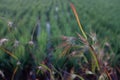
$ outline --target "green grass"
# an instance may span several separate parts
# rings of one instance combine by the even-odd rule
[[[4,72],[5,77],[0,77],[1,79],[6,78],[14,80],[20,79],[23,80],[33,77],[45,79],[44,77],[48,78],[52,80],[60,80],[66,78],[65,80],[71,80],[79,78],[81,80],[88,80],[89,76],[93,78],[93,76],[100,80],[100,77],[104,78],[106,77],[110,80],[113,76],[115,79],[115,75],[119,76],[120,71],[119,66],[120,68],[119,61],[120,57],[119,53],[120,45],[119,41],[120,37],[120,31],[119,27],[120,23],[120,15],[119,0],[93,0],[91,1],[87,0],[81,1],[83,0],[65,0],[67,1],[62,0],[56,1],[58,0],[25,0],[27,1],[22,0],[18,1],[19,0],[1,0],[0,3],[0,42],[3,39],[9,39],[0,46],[0,71]],[[46,23],[48,19],[51,27],[51,35],[49,39],[46,29]],[[38,20],[38,16],[40,19],[39,23],[41,27],[39,35],[33,35],[37,29],[36,27]],[[72,2],[76,9],[78,16],[74,15],[71,8],[70,3]],[[36,42],[32,44],[32,40],[31,37],[37,38]],[[12,27],[8,26],[9,21],[13,22],[14,24]],[[48,50],[47,47],[49,41],[52,44]],[[109,71],[109,69],[114,71],[114,69],[116,73],[111,74]],[[97,38],[97,43],[92,39],[95,37]],[[75,20],[80,18],[80,22]],[[52,56],[48,54],[52,51]],[[24,75],[24,79],[19,78]],[[75,36],[73,37],[64,37],[66,36]],[[31,71],[34,74],[29,75]],[[93,36],[96,32],[97,36]],[[20,61],[20,65],[16,64]],[[15,43],[16,40],[19,43]],[[106,62],[109,65],[105,65]],[[51,74],[54,72],[56,74]],[[26,78],[27,74],[29,76]],[[104,44],[108,43],[109,45]],[[81,70],[81,72],[78,71]]]
[[[0,1],[0,16],[4,18],[6,19],[2,22],[1,23],[1,27],[3,23],[5,26],[8,20],[15,22],[17,29],[21,32],[16,32],[19,37],[16,37],[20,40],[23,40],[20,38],[28,37],[29,40],[30,33],[36,23],[38,15],[39,16],[41,16],[41,25],[43,32],[45,29],[46,16],[45,13],[48,9],[49,11],[50,17],[50,21],[52,29],[53,36],[55,36],[54,31],[57,30],[53,28],[57,26],[58,30],[56,34],[72,36],[74,35],[75,37],[75,32],[79,32],[78,29],[76,22],[71,9],[70,10],[70,6],[69,1],[58,1],[54,0],[50,1],[49,0],[43,1],[44,0],[36,1],[38,0],[34,1],[30,0],[31,1],[19,1],[15,0],[13,1],[11,0],[7,1],[2,1],[4,0]],[[94,1],[96,0],[91,1],[87,0],[83,1],[75,1],[71,0],[75,5],[80,18],[81,18],[81,23],[85,28],[86,31],[89,32],[92,30],[98,34],[98,38],[105,38],[110,42],[113,47],[114,51],[117,52],[119,48],[119,42],[116,40],[119,40],[120,30],[119,32],[120,19],[120,15],[119,17],[120,12],[119,7],[119,0],[115,0],[115,1],[110,0],[104,1],[105,0],[100,0]],[[55,10],[56,4],[58,7],[59,8],[57,13],[59,17],[59,22],[57,23],[54,16],[55,14]],[[4,31],[5,31],[4,28],[1,28],[1,32]],[[117,41],[117,46],[115,45],[116,43]],[[2,32],[1,35],[4,35]],[[25,42],[28,41],[28,40],[25,40]],[[49,10],[50,8],[52,10]],[[64,32],[61,31],[65,30],[64,31]],[[0,19],[3,20],[2,18]],[[55,24],[57,25],[52,25]],[[21,36],[24,35],[26,36]],[[7,27],[6,25],[5,27]],[[71,33],[72,32],[74,33]]]

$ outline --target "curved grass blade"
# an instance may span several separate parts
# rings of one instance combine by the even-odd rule
[[[97,58],[97,57],[96,53],[91,45],[89,45],[91,54],[93,58],[92,69],[92,70],[94,73],[96,68],[98,68],[96,69],[100,71],[100,67],[99,60]]]
[[[52,65],[52,68],[60,75],[61,79],[62,80],[64,80],[61,73]]]
[[[41,66],[50,72],[50,75],[51,79],[49,80],[55,80],[53,74],[52,76],[52,72],[51,69],[46,66],[47,65],[41,64],[39,65]]]
[[[85,32],[82,27],[77,13],[75,8],[73,4],[71,3],[70,5],[75,16],[78,23],[80,29],[85,39],[87,40],[87,37]]]
[[[75,73],[76,77],[77,77],[81,80],[86,80],[84,78],[76,74]]]
[[[108,80],[112,80],[112,79],[108,71],[106,70],[108,69],[104,69],[106,74],[108,75],[106,76],[110,79]]]
[[[13,72],[11,80],[14,80],[15,73],[16,73],[18,69],[18,65],[17,65]]]
[[[13,55],[14,54],[9,51],[1,47],[0,48],[1,50],[5,52],[12,57],[17,60],[18,60],[17,56]]]

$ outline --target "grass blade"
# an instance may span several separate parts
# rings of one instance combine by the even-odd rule
[[[1,47],[0,48],[2,50],[15,59],[18,60],[18,58],[14,55],[12,55],[14,54],[5,49]]]
[[[14,80],[15,73],[16,73],[18,69],[18,65],[17,65],[13,72],[11,80]]]
[[[90,52],[91,52],[93,59],[93,62],[94,62],[92,65],[92,71],[95,72],[95,68],[97,68],[97,70],[99,70],[100,71],[100,66],[99,66],[99,62],[97,58],[96,52],[94,51],[93,47],[91,45],[88,46],[90,47]],[[94,63],[96,63],[94,64]]]
[[[80,29],[85,39],[87,40],[87,37],[82,27],[77,13],[75,8],[73,4],[71,3],[70,5],[73,11],[77,21]]]

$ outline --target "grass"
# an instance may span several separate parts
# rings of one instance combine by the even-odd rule
[[[35,2],[30,1],[29,3],[23,11],[21,7],[20,8],[19,6],[28,3],[26,0],[24,4],[21,0],[20,2],[19,0],[18,10],[20,10],[18,14],[16,12],[17,9],[13,8],[11,8],[15,6],[13,5],[8,8],[3,6],[7,6],[5,5],[1,5],[4,7],[0,7],[2,11],[0,14],[6,18],[16,17],[15,22],[16,22],[13,27],[8,26],[7,23],[9,20],[5,19],[2,17],[0,21],[1,30],[0,35],[1,39],[0,40],[0,79],[3,80],[37,80],[35,79],[42,80],[106,80],[119,80],[120,70],[119,59],[120,61],[120,55],[116,53],[114,53],[116,49],[112,50],[113,47],[110,45],[115,43],[110,43],[108,42],[110,38],[107,40],[103,40],[104,35],[99,36],[98,37],[94,31],[88,30],[92,28],[88,28],[86,31],[86,28],[83,17],[81,19],[82,22],[80,22],[78,15],[80,15],[76,12],[81,8],[77,2],[78,1],[75,1],[71,0],[72,4],[68,4],[70,3],[66,1],[64,3],[61,1],[57,1],[57,5],[54,4],[56,4],[56,0],[48,1],[51,3],[47,4],[49,2],[40,0],[40,2],[35,1]],[[48,41],[47,34],[45,28],[46,27],[41,27],[43,31],[40,31],[40,35],[35,33],[37,30],[35,18],[39,16],[41,14],[39,24],[40,22],[41,26],[45,26],[46,21],[48,17],[50,17],[50,21],[52,28],[55,31],[51,31],[52,36]],[[107,20],[100,20],[101,22],[94,23],[94,20],[93,22],[97,27],[107,25],[103,22]],[[97,29],[96,30],[96,31],[100,29],[100,33],[97,32],[98,35],[103,34],[106,30],[101,27]],[[59,7],[58,12],[55,12],[54,9],[55,5]],[[90,14],[92,13],[88,11],[87,13],[93,18],[97,15]],[[8,17],[8,15],[3,8],[7,8],[7,11],[11,13]],[[63,14],[64,14],[63,10],[69,13],[69,16],[66,14],[65,18]],[[49,49],[46,49],[47,47],[48,42],[52,43],[52,46],[51,43]],[[49,15],[46,16],[46,10],[50,10]],[[58,19],[54,20],[54,15],[56,15]],[[38,6],[40,3],[44,3],[45,5]],[[17,0],[16,1],[11,4],[18,4]],[[10,5],[10,0],[9,2],[5,1],[8,5]],[[71,24],[75,25],[73,26],[79,26],[77,27],[71,27]],[[31,2],[36,6],[31,6]],[[67,18],[66,16],[70,17],[71,21]],[[27,10],[29,14],[26,14],[26,10]],[[62,33],[62,35],[68,35],[60,37]],[[76,9],[73,3],[77,6]],[[25,26],[30,26],[29,29]],[[93,4],[91,0],[90,5]],[[97,1],[101,4],[103,2]],[[82,1],[84,7],[84,1]],[[99,16],[98,19],[102,19]],[[81,24],[81,23],[83,23],[83,28]],[[63,32],[64,29],[67,32]],[[31,10],[28,9],[30,6]],[[66,5],[70,5],[71,6],[66,6]],[[31,16],[32,15],[31,19],[29,16]],[[35,38],[35,41],[32,39]],[[119,48],[119,45],[116,47]],[[0,1],[3,3],[4,1]],[[40,12],[37,10],[41,10]],[[120,24],[116,24],[114,25],[118,25]],[[5,15],[2,14],[5,13]],[[13,15],[14,12],[14,17]],[[77,29],[80,28],[79,30]],[[112,31],[108,32],[109,33]]]

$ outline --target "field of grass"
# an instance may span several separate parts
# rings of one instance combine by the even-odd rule
[[[0,78],[4,80],[18,80],[18,78],[21,80],[27,80],[25,79],[35,80],[36,77],[39,80],[93,80],[88,77],[92,77],[95,80],[104,80],[99,77],[108,76],[108,80],[114,80],[113,78],[118,79],[114,76],[120,74],[120,64],[119,66],[120,60],[120,29],[119,30],[120,23],[120,9],[119,5],[120,1],[118,0],[91,0],[93,1],[87,0],[30,0],[0,0],[0,64]],[[86,40],[85,36],[78,26],[75,15],[70,5],[72,2],[75,7],[84,31],[88,39]],[[23,79],[19,77],[24,75],[25,75]],[[86,44],[90,48],[90,49],[86,48]],[[73,74],[71,79],[69,74]],[[72,55],[76,53],[80,54]],[[71,60],[70,57],[74,57]],[[107,56],[110,59],[106,59]],[[103,63],[106,66],[103,67]],[[109,71],[109,69],[113,70],[113,71]],[[56,74],[52,74],[53,71]],[[79,74],[83,72],[85,74]],[[114,68],[117,72],[115,73]],[[105,71],[102,71],[103,68]],[[92,53],[88,55],[88,53]],[[114,74],[110,73],[113,72]],[[105,64],[106,62],[107,66]],[[113,67],[112,68],[107,67]]]

